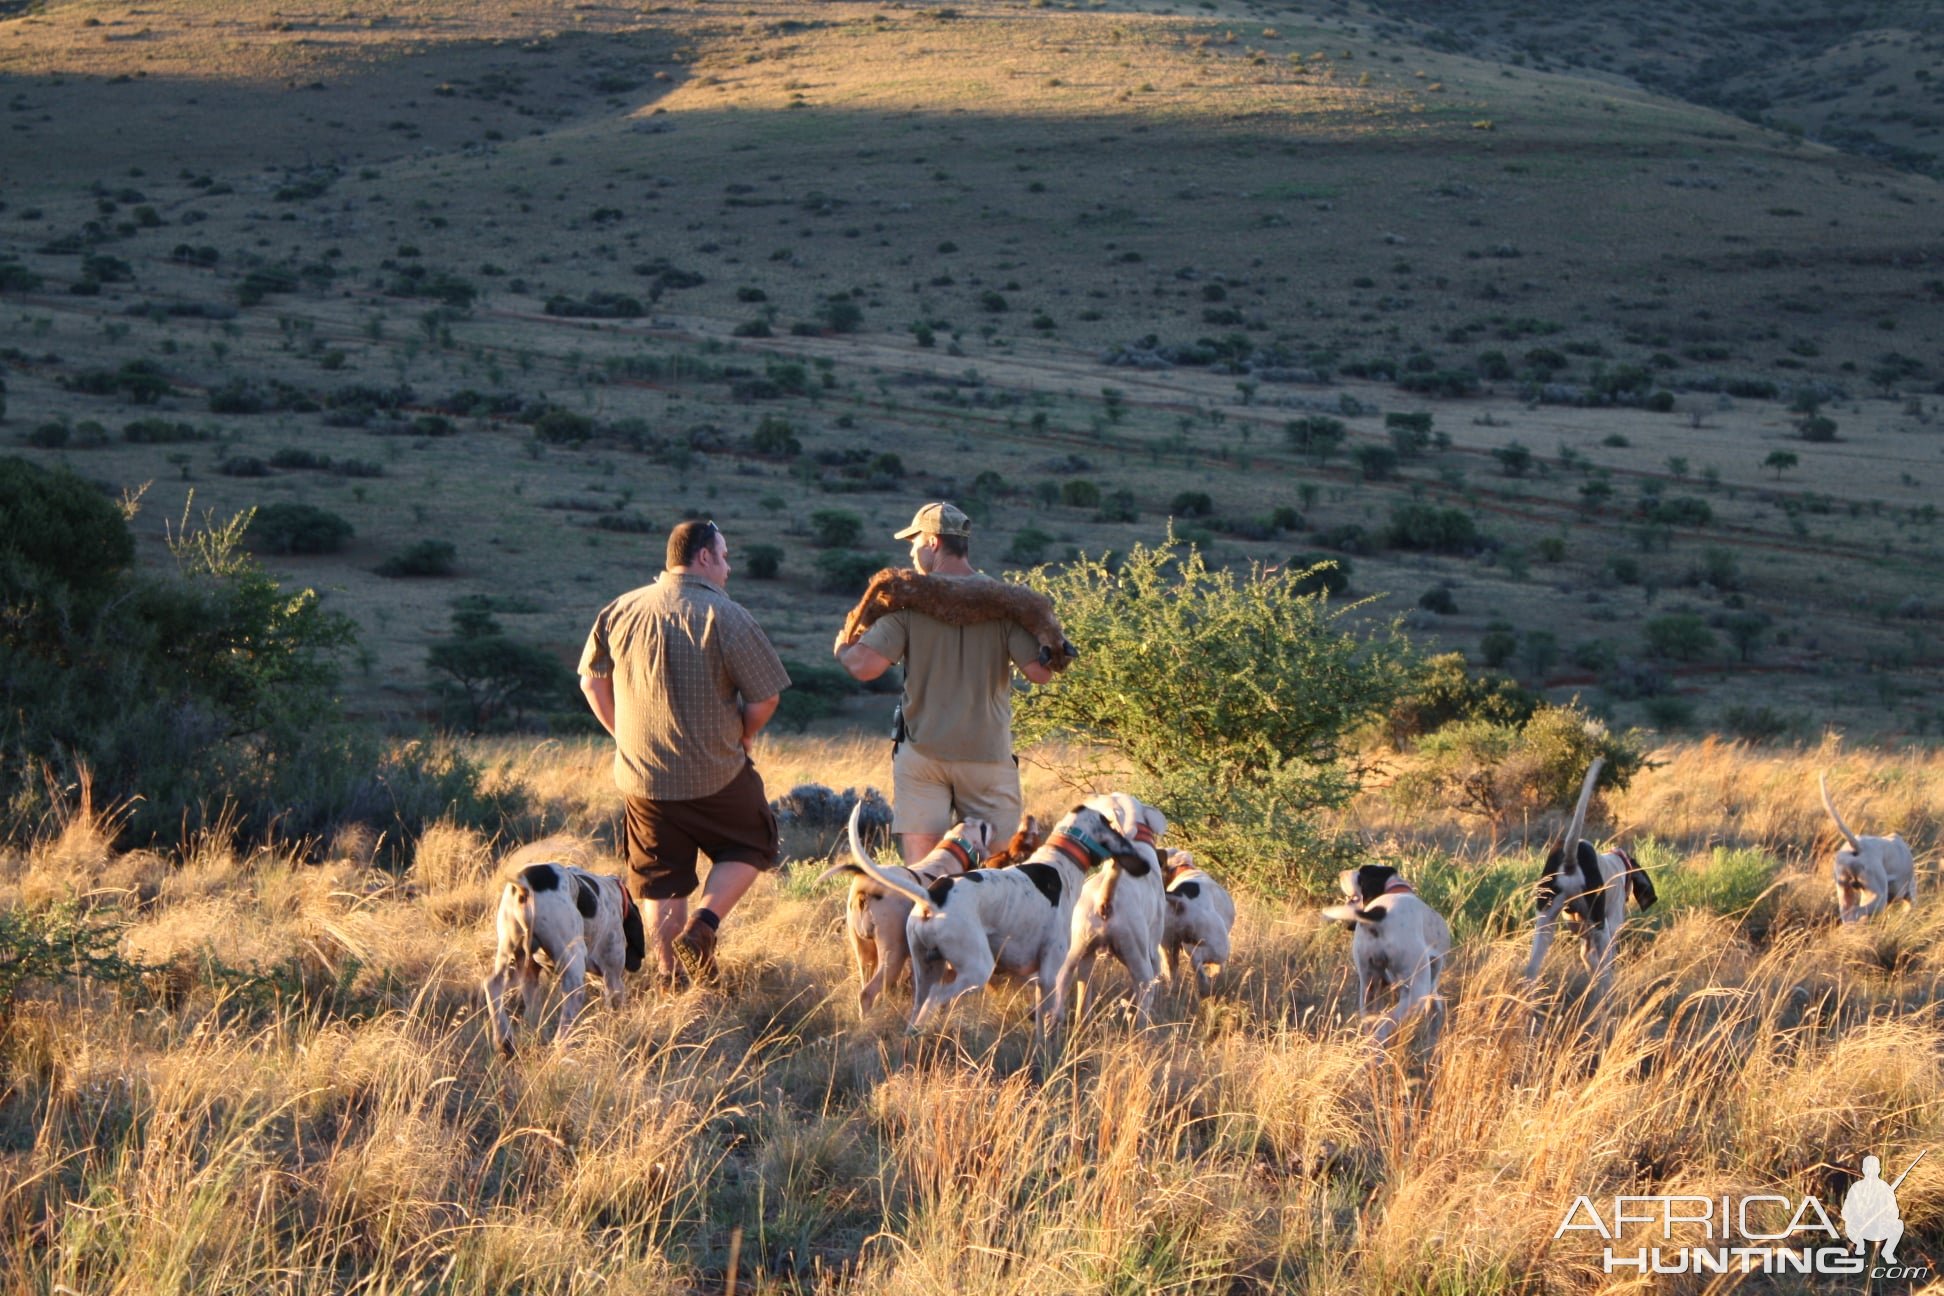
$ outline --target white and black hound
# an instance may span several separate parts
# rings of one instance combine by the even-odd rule
[[[557,973],[565,997],[556,1037],[566,1034],[583,1007],[585,974],[591,969],[601,978],[609,1003],[618,1009],[626,1002],[625,973],[638,970],[645,954],[644,928],[638,910],[619,878],[560,863],[533,863],[506,882],[497,913],[497,951],[493,970],[483,983],[498,1051],[510,1058],[514,1050],[507,1004],[516,983],[522,995],[523,1017],[531,1017],[541,1003],[543,968]]]
[[[846,927],[860,978],[859,1011],[868,1013],[883,991],[897,984],[909,960],[905,928],[913,903],[906,895],[882,886],[856,862],[846,861],[825,870],[820,882],[848,872],[853,878],[847,902]],[[889,872],[900,873],[922,890],[945,876],[967,873],[978,866],[989,854],[991,830],[986,820],[970,819],[956,825],[930,854],[912,866],[894,866]],[[853,850],[861,845],[853,829]]]
[[[1087,981],[1097,954],[1107,951],[1125,967],[1133,983],[1136,1009],[1143,1021],[1150,1016],[1152,996],[1160,977],[1158,952],[1164,933],[1166,906],[1160,856],[1155,843],[1169,826],[1162,812],[1130,795],[1116,792],[1089,797],[1082,805],[1103,815],[1135,848],[1132,858],[1109,858],[1085,879],[1073,911],[1069,947],[1058,974],[1055,990],[1062,1012],[1070,1005],[1076,983]]]
[[[1198,993],[1207,994],[1213,985],[1208,968],[1225,968],[1230,958],[1231,934],[1236,915],[1234,902],[1223,887],[1198,866],[1187,850],[1170,851],[1164,873],[1166,910],[1164,914],[1162,947],[1173,981],[1181,981],[1181,957],[1186,952]]]
[[[1608,992],[1629,896],[1640,911],[1651,907],[1658,898],[1650,876],[1622,849],[1601,852],[1579,835],[1603,759],[1595,757],[1585,778],[1580,799],[1565,836],[1550,848],[1537,888],[1536,905],[1538,916],[1533,949],[1525,973],[1528,980],[1536,979],[1563,916],[1582,940],[1582,958],[1593,979],[1593,994],[1602,1001]]]
[[[1841,922],[1847,924],[1879,914],[1891,902],[1900,899],[1914,905],[1916,890],[1914,857],[1908,844],[1898,835],[1860,837],[1853,833],[1839,814],[1828,791],[1825,776],[1819,773],[1819,785],[1824,806],[1849,848],[1837,850],[1832,866]]]
[[[912,961],[914,1006],[909,1028],[921,1030],[960,996],[982,989],[998,971],[1036,981],[1035,1027],[1045,1033],[1063,1011],[1054,988],[1069,947],[1072,914],[1088,871],[1105,860],[1141,861],[1132,844],[1099,811],[1077,805],[1054,826],[1046,841],[1024,864],[1004,869],[982,869],[940,879],[924,890],[871,862],[862,848],[853,816],[851,830],[857,862],[883,886],[906,896],[914,904],[905,930]]]
[[[1379,1022],[1374,1033],[1377,1043],[1385,1043],[1416,1008],[1437,1001],[1439,976],[1451,949],[1451,934],[1445,919],[1423,901],[1391,866],[1372,864],[1341,872],[1338,883],[1348,902],[1322,911],[1325,918],[1354,925],[1352,957],[1358,980],[1360,1013],[1368,1019],[1371,984],[1379,983],[1397,990],[1396,1004]]]

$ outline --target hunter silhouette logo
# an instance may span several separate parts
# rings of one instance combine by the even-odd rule
[[[1863,1177],[1851,1186],[1844,1199],[1842,1215],[1845,1236],[1852,1242],[1858,1254],[1862,1254],[1870,1241],[1883,1243],[1883,1260],[1896,1263],[1896,1247],[1904,1232],[1895,1194],[1898,1188],[1927,1152],[1926,1148],[1893,1183],[1885,1183],[1880,1176],[1881,1162],[1875,1155],[1865,1156],[1863,1163]]]
[[[1895,1193],[1929,1149],[1924,1150],[1894,1181],[1884,1181],[1878,1156],[1863,1157],[1861,1175],[1845,1192],[1840,1211],[1841,1230],[1819,1198],[1758,1194],[1716,1197],[1693,1195],[1616,1195],[1608,1204],[1580,1195],[1568,1208],[1553,1236],[1557,1239],[1573,1232],[1594,1232],[1605,1242],[1602,1267],[1607,1274],[1628,1270],[1638,1274],[1768,1273],[1920,1280],[1929,1276],[1928,1266],[1899,1264],[1896,1250],[1905,1233]],[[1866,1256],[1872,1243],[1882,1246],[1874,1266]]]

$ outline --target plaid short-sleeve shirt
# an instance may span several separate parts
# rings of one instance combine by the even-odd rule
[[[769,640],[750,614],[717,586],[695,575],[664,572],[654,583],[626,593],[603,608],[594,621],[578,667],[583,676],[611,676],[614,688],[616,745],[614,780],[623,794],[655,800],[693,800],[715,794],[744,768],[741,707],[775,698],[791,681]]]

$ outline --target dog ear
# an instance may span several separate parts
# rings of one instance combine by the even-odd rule
[[[1357,869],[1357,885],[1364,903],[1369,904],[1383,894],[1397,872],[1392,866],[1380,864],[1366,864]]]
[[[1657,901],[1657,893],[1649,875],[1635,864],[1629,874],[1629,886],[1637,908],[1644,910],[1652,907]]]
[[[1339,888],[1343,895],[1354,900],[1359,898],[1359,893],[1357,887],[1357,869],[1347,869],[1340,872],[1338,882]]]
[[[645,932],[639,908],[624,892],[622,920],[625,948],[625,969],[630,972],[638,971],[642,965],[645,957]]]

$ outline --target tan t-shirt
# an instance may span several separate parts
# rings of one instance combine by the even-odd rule
[[[1038,661],[1040,646],[1031,634],[1012,622],[996,621],[960,627],[947,624],[920,613],[905,611],[883,616],[858,641],[890,661],[905,663],[903,706],[907,738],[917,751],[938,761],[1003,762],[1011,757],[1012,666]],[[943,577],[971,582],[991,577]]]
[[[749,758],[741,744],[743,703],[760,703],[777,696],[791,682],[777,654],[752,616],[717,586],[695,575],[663,572],[656,582],[624,594],[599,612],[588,637],[578,669],[582,675],[611,676],[614,683],[616,748],[613,778],[624,795],[669,801],[698,799],[718,792],[742,771]]]

